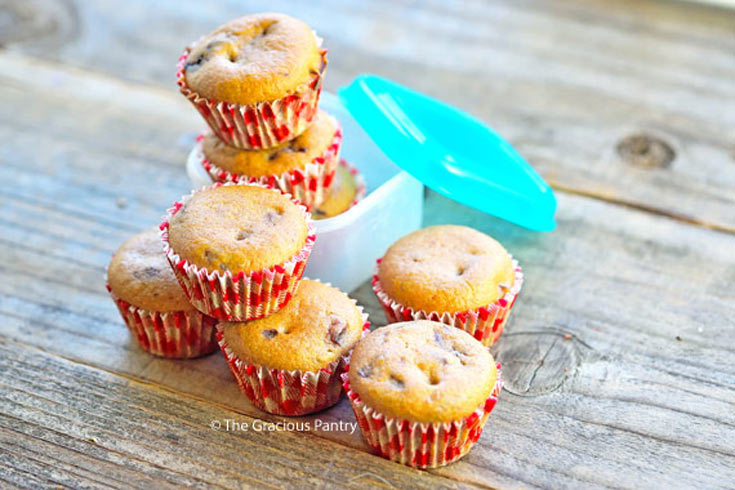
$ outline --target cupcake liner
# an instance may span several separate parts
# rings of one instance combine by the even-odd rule
[[[342,212],[341,214],[352,208],[364,198],[366,194],[366,184],[364,179],[356,167],[352,166],[346,159],[340,159],[339,165],[347,169],[354,180],[356,185],[356,193],[354,198],[347,209]],[[314,219],[321,220],[330,218],[324,217],[318,217],[317,215],[313,215]],[[318,214],[318,208],[311,212]],[[328,197],[326,195],[325,202]],[[335,215],[334,217],[339,215]]]
[[[308,225],[307,239],[302,249],[285,262],[247,274],[201,268],[180,257],[170,246],[168,238],[168,229],[171,218],[193,195],[204,190],[221,186],[236,185],[246,185],[266,187],[256,183],[229,183],[216,183],[192,192],[174,204],[160,226],[165,253],[177,278],[193,306],[204,314],[223,320],[244,321],[258,319],[273,313],[288,303],[303,274],[306,262],[313,248],[315,237],[315,226],[305,207],[286,194],[302,211]]]
[[[108,284],[107,289],[116,304],[125,323],[138,342],[141,348],[150,353],[159,356],[169,358],[187,359],[207,355],[217,350],[216,329],[217,319],[207,316],[195,310],[183,311],[160,312],[143,309],[134,306],[115,295]]]
[[[247,363],[238,357],[225,341],[222,329],[218,326],[216,335],[226,361],[240,389],[258,409],[274,414],[293,416],[313,413],[330,407],[338,402],[342,392],[341,375],[346,372],[351,352],[317,371],[271,369],[261,366]],[[366,313],[358,306],[363,317],[363,337],[369,330],[370,324]]]
[[[290,194],[310,211],[323,202],[327,195],[328,189],[332,182],[337,167],[342,139],[342,133],[341,126],[337,122],[337,129],[330,145],[321,155],[315,158],[302,169],[295,169],[279,175],[273,175],[258,177],[250,177],[240,174],[234,174],[219,167],[204,157],[202,146],[203,134],[198,137],[195,149],[201,160],[202,165],[214,182],[238,182],[259,183],[271,188],[276,188],[285,193]]]
[[[321,50],[322,66],[309,82],[304,84],[293,93],[277,99],[249,105],[244,105],[208,99],[193,91],[187,84],[184,69],[186,59],[190,51],[188,46],[177,63],[177,82],[181,92],[197,109],[215,134],[224,142],[234,147],[249,150],[269,148],[294,138],[303,132],[311,122],[316,113],[327,63],[326,50]]]
[[[355,197],[350,205],[349,209],[353,207],[365,197],[366,193],[366,184],[364,179],[356,167],[352,166],[349,162],[344,159],[340,159],[340,166],[347,168],[354,180],[356,185],[356,193]]]
[[[503,384],[501,379],[500,364],[497,364],[498,370],[497,380],[489,397],[468,416],[450,422],[436,423],[412,422],[404,419],[392,418],[370,407],[362,401],[359,395],[350,389],[349,374],[349,365],[342,377],[344,387],[366,442],[380,455],[387,459],[417,468],[434,468],[454,462],[466,454],[479,438],[485,423],[496,403]]]
[[[418,310],[405,306],[390,298],[383,289],[378,276],[377,268],[372,280],[372,287],[385,313],[389,323],[414,320],[432,320],[459,328],[467,332],[488,347],[494,344],[501,335],[515,301],[521,289],[523,282],[523,272],[517,261],[513,259],[512,264],[515,274],[514,283],[510,290],[495,302],[486,306],[470,310],[455,313]],[[382,258],[376,262],[380,265]]]

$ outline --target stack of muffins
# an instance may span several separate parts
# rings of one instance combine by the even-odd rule
[[[196,153],[201,164],[214,182],[241,182],[260,183],[289,194],[303,204],[317,217],[330,217],[346,210],[364,194],[364,186],[355,169],[339,157],[342,138],[342,131],[338,120],[317,107],[327,64],[326,50],[321,49],[321,39],[303,22],[281,14],[257,14],[243,17],[227,23],[199,40],[181,56],[177,76],[181,91],[200,113],[211,128],[197,138]]]
[[[334,184],[341,140],[340,123],[317,107],[327,60],[319,39],[304,23],[281,14],[257,14],[236,19],[197,41],[180,59],[178,84],[212,129],[197,140],[203,166],[215,182],[175,202],[161,225],[128,239],[115,254],[108,269],[108,289],[124,320],[144,350],[163,357],[188,358],[210,354],[219,346],[240,389],[260,410],[283,415],[304,415],[335,405],[344,387],[367,442],[384,457],[419,468],[440,466],[459,459],[476,442],[501,390],[500,371],[486,347],[497,340],[522,284],[520,267],[498,242],[474,229],[455,226],[430,227],[408,235],[394,244],[380,261],[372,285],[391,325],[370,333],[367,317],[353,299],[330,285],[301,277],[316,239],[313,218],[337,215],[352,205],[358,188],[347,165],[340,184]]]

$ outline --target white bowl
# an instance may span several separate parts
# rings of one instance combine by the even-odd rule
[[[421,226],[423,207],[423,185],[407,173],[401,170],[386,157],[344,108],[335,94],[322,92],[320,107],[336,117],[341,122],[343,130],[343,140],[341,156],[357,168],[365,179],[367,193],[364,199],[344,213],[328,219],[316,220],[317,236],[314,248],[305,271],[306,276],[328,282],[344,291],[352,291],[370,277],[374,270],[375,262],[395,240]],[[213,183],[201,164],[201,156],[192,149],[187,162],[187,172],[195,189]]]

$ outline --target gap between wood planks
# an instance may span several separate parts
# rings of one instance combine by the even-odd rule
[[[562,192],[566,193],[598,200],[611,204],[629,208],[655,215],[675,220],[687,224],[730,234],[735,234],[735,227],[731,227],[714,223],[691,216],[639,203],[628,201],[611,196],[565,186],[555,181],[549,181],[549,185],[557,192]]]
[[[0,333],[0,339],[8,345],[16,345],[52,358],[87,368],[93,371],[103,372],[109,375],[125,380],[131,384],[156,392],[160,392],[206,405],[251,421],[257,419],[258,417],[236,410],[229,406],[214,401],[210,399],[200,397],[190,393],[179,391],[170,387],[151,382],[128,374],[112,370],[77,359],[70,358],[5,336]],[[462,478],[455,475],[442,474],[430,469],[424,471],[453,483],[459,483],[479,488],[495,489],[495,487],[476,480]],[[335,444],[352,451],[359,451],[384,461],[381,457],[376,455],[369,451],[361,451],[352,446],[344,444],[337,440],[324,437],[317,431],[310,431],[306,433],[330,444]],[[378,477],[382,480],[379,476],[368,472],[356,475],[353,479],[358,479],[364,476]],[[267,413],[263,413],[264,421],[268,422]],[[162,467],[169,471],[176,471],[168,467]],[[391,488],[395,488],[388,482],[384,482]],[[125,457],[136,457],[130,454]]]
[[[615,205],[634,209],[658,216],[675,220],[680,222],[699,227],[735,235],[735,227],[720,224],[688,215],[616,197],[606,194],[568,186],[554,179],[547,178],[549,185],[557,192],[561,192],[598,200]],[[102,79],[109,83],[140,87],[147,91],[155,92],[169,97],[176,92],[153,84],[141,83],[123,79],[103,72],[73,66],[10,51],[0,46],[0,55],[18,58],[21,63],[31,60],[34,64],[41,65],[49,69],[64,72],[75,72],[78,76]],[[0,77],[0,82],[5,83],[13,82],[5,78]]]

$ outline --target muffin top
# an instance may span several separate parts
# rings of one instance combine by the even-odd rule
[[[313,76],[321,70],[322,60],[317,38],[311,29],[302,22],[283,14],[271,13],[262,13],[243,16],[219,27],[198,41],[191,49],[184,64],[184,76],[189,87],[202,96],[214,100],[240,104],[252,104],[273,100],[297,92],[300,87],[310,82]]]
[[[248,273],[284,263],[299,252],[305,245],[308,233],[307,221],[302,210],[287,197],[275,190],[251,185],[225,185],[207,188],[195,193],[170,219],[168,232],[170,248],[182,258],[199,267],[212,271],[216,270]]]
[[[378,276],[385,293],[400,304],[418,310],[455,313],[486,306],[494,302],[513,286],[514,274],[511,256],[497,241],[485,234],[468,227],[451,225],[442,225],[425,228],[402,237],[389,248],[378,267]]]
[[[469,415],[490,396],[497,378],[497,369],[493,358],[484,346],[463,330],[436,322],[421,320],[396,323],[377,329],[360,341],[353,351],[349,372],[350,389],[357,393],[367,405],[390,417],[419,422],[449,422]]]
[[[358,190],[356,180],[348,168],[343,165],[339,165],[336,170],[334,179],[330,187],[326,198],[313,213],[314,219],[323,219],[332,217],[340,214],[348,210],[351,206],[357,195]]]
[[[303,169],[314,159],[321,156],[333,142],[338,126],[336,119],[319,109],[312,123],[304,132],[294,139],[275,147],[262,150],[241,150],[230,146],[223,142],[209,130],[203,140],[203,154],[211,163],[224,170],[234,174],[244,175],[250,177],[259,177],[271,175],[279,175],[295,169]]]
[[[300,282],[294,295],[287,305],[275,313],[262,319],[246,322],[226,322],[222,324],[225,341],[237,356],[247,363],[264,366],[271,369],[316,371],[347,354],[361,337],[363,324],[361,312],[352,300],[338,289],[313,280],[304,279]]]
[[[186,311],[193,309],[176,278],[162,248],[160,233],[157,227],[152,227],[127,239],[115,253],[109,265],[107,273],[109,287],[116,296],[136,307],[157,312]]]

